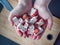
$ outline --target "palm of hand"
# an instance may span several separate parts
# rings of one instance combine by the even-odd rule
[[[43,2],[42,4],[37,4],[39,2],[39,0],[36,1],[37,3],[34,4],[34,8],[36,8],[37,9],[40,16],[41,16],[43,19],[48,21],[48,25],[47,26],[50,29],[52,27],[52,16],[48,8],[47,8],[50,1],[44,0],[44,1],[40,0],[40,3],[41,1]],[[19,2],[18,5],[16,6],[16,8],[13,9],[10,14],[10,16],[8,17],[8,19],[11,24],[14,25],[14,23],[13,22],[12,19],[14,17],[16,16],[16,17],[19,17],[21,15],[25,13],[29,13],[30,10],[32,6],[32,1],[26,1],[31,3],[27,3],[25,2],[24,4]],[[16,32],[18,33],[18,35],[25,37],[28,35],[26,34],[27,32],[23,33],[20,30],[16,30]],[[39,35],[37,37],[33,35],[29,36],[32,37],[33,39],[40,39],[41,35]],[[47,5],[45,5],[46,1],[49,3]],[[38,1],[38,2],[37,2]],[[44,1],[45,1],[45,2]],[[44,13],[45,13],[45,14]]]

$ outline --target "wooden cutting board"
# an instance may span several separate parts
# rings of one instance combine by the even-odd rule
[[[16,42],[21,45],[53,45],[60,31],[60,19],[57,18],[53,16],[53,25],[52,30],[49,30],[47,28],[40,40],[33,40],[29,38],[26,38],[26,39],[22,37],[19,37],[15,31],[15,29],[9,24],[8,19],[9,13],[7,9],[5,8],[3,8],[2,12],[0,14],[0,34],[14,41],[15,42]],[[16,0],[8,0],[13,7],[15,7],[16,6],[18,1]],[[48,40],[47,37],[48,34],[51,34],[52,36],[52,40]]]

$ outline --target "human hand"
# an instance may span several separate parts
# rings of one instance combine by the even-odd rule
[[[29,13],[30,10],[32,6],[32,0],[25,0],[21,1],[23,0],[18,0],[18,5],[11,11],[9,16],[8,19],[12,26],[14,26],[16,29],[16,26],[14,24],[13,19],[12,21],[13,17],[19,17],[25,13]],[[17,29],[16,32],[17,32],[19,36],[23,36],[26,37],[26,34],[21,32],[21,31]]]
[[[48,10],[48,6],[51,0],[36,0],[35,4],[34,5],[34,9],[35,7],[38,11],[39,15],[40,16],[45,20],[47,20],[47,27],[50,31],[51,30],[53,22],[52,15],[49,9]],[[41,33],[40,35],[36,36],[35,35],[31,36],[33,40],[34,39],[40,39],[42,35]],[[44,28],[44,27],[43,26],[43,28]]]

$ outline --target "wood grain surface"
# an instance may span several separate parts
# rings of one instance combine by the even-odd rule
[[[14,41],[15,42],[19,43],[17,44],[26,45],[53,45],[57,37],[59,32],[60,32],[60,19],[57,18],[53,16],[53,25],[52,30],[50,30],[46,29],[45,33],[43,35],[40,40],[33,40],[29,38],[26,38],[26,39],[17,35],[17,33],[15,31],[14,27],[11,26],[8,21],[9,11],[4,7],[1,13],[0,14],[0,34]],[[16,7],[18,1],[16,0],[8,0],[13,7]],[[52,40],[48,40],[47,37],[48,34],[52,34],[53,35],[53,39]]]

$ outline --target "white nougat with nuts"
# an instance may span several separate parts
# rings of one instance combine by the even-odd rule
[[[34,32],[34,25],[29,26],[29,29],[27,30],[30,30],[29,34],[33,34]]]
[[[43,19],[40,19],[39,22],[36,23],[40,26],[44,24],[44,23]]]
[[[24,22],[22,18],[19,18],[19,22],[22,23]]]
[[[37,16],[34,16],[36,17],[32,17],[30,20],[30,23],[33,24],[37,21]]]
[[[28,29],[26,28],[28,28],[28,23],[25,23],[24,28]]]
[[[30,14],[31,17],[36,11],[36,9],[32,8]]]
[[[19,24],[19,21],[17,17],[14,17],[13,20],[14,24],[17,25]]]
[[[21,30],[20,31],[24,32],[28,30],[20,23],[19,23],[17,27],[19,27],[17,28]]]

